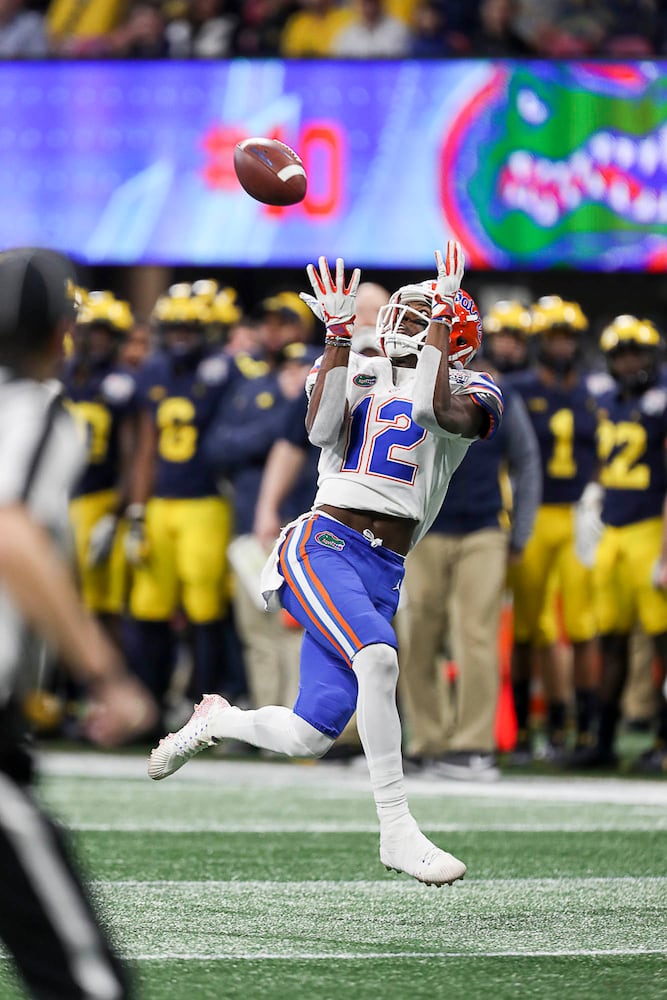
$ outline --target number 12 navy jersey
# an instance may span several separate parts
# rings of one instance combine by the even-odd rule
[[[644,392],[642,396],[629,399],[624,398],[614,389],[600,398],[601,421],[598,436],[598,451],[601,464],[600,480],[605,489],[605,498],[602,516],[605,523],[618,527],[661,516],[667,487],[667,473],[665,467],[665,442],[667,438],[667,387],[656,386]]]

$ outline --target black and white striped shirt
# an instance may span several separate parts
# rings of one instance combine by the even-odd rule
[[[83,443],[73,420],[61,404],[57,386],[28,379],[13,378],[7,370],[0,368],[0,508],[23,503],[37,522],[46,529],[60,547],[69,547],[68,500],[81,469],[84,457]],[[28,631],[20,615],[0,582],[0,706],[6,703],[13,693],[20,693],[33,684],[42,654],[42,646]]]

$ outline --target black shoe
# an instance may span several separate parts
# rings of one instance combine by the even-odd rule
[[[578,736],[577,740],[573,749],[565,755],[565,759],[560,762],[566,767],[577,766],[579,760],[583,758],[585,760],[590,756],[591,751],[595,749],[595,741],[592,735],[584,733]]]
[[[528,733],[521,729],[518,734],[516,745],[512,751],[508,754],[506,763],[511,766],[526,766],[532,764],[535,758],[531,739]]]
[[[564,766],[572,770],[592,770],[617,769],[619,762],[619,757],[611,750],[607,750],[597,746],[576,748],[564,761]]]
[[[624,727],[628,732],[639,733],[650,733],[654,726],[655,720],[651,716],[646,718],[629,718],[625,720]]]
[[[664,745],[658,744],[641,754],[639,758],[632,763],[632,771],[636,773],[665,775],[667,772],[667,750]]]
[[[568,757],[568,753],[567,748],[563,742],[556,742],[549,740],[544,747],[541,755],[543,760],[549,764],[562,765]]]
[[[403,769],[404,775],[410,775],[422,773],[431,759],[418,755],[404,755],[403,760]]]

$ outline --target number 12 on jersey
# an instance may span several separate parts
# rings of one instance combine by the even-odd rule
[[[362,399],[352,414],[348,440],[341,468],[342,472],[361,472],[411,485],[415,482],[418,464],[396,457],[396,451],[408,451],[417,447],[426,438],[426,431],[412,421],[412,401],[396,397],[378,401],[372,394]]]

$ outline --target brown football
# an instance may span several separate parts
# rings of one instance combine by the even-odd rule
[[[237,177],[244,190],[256,200],[269,205],[283,206],[295,204],[301,201],[306,194],[307,182],[306,174],[300,157],[288,146],[278,140],[258,137],[244,139],[236,145],[234,152],[234,166]]]

